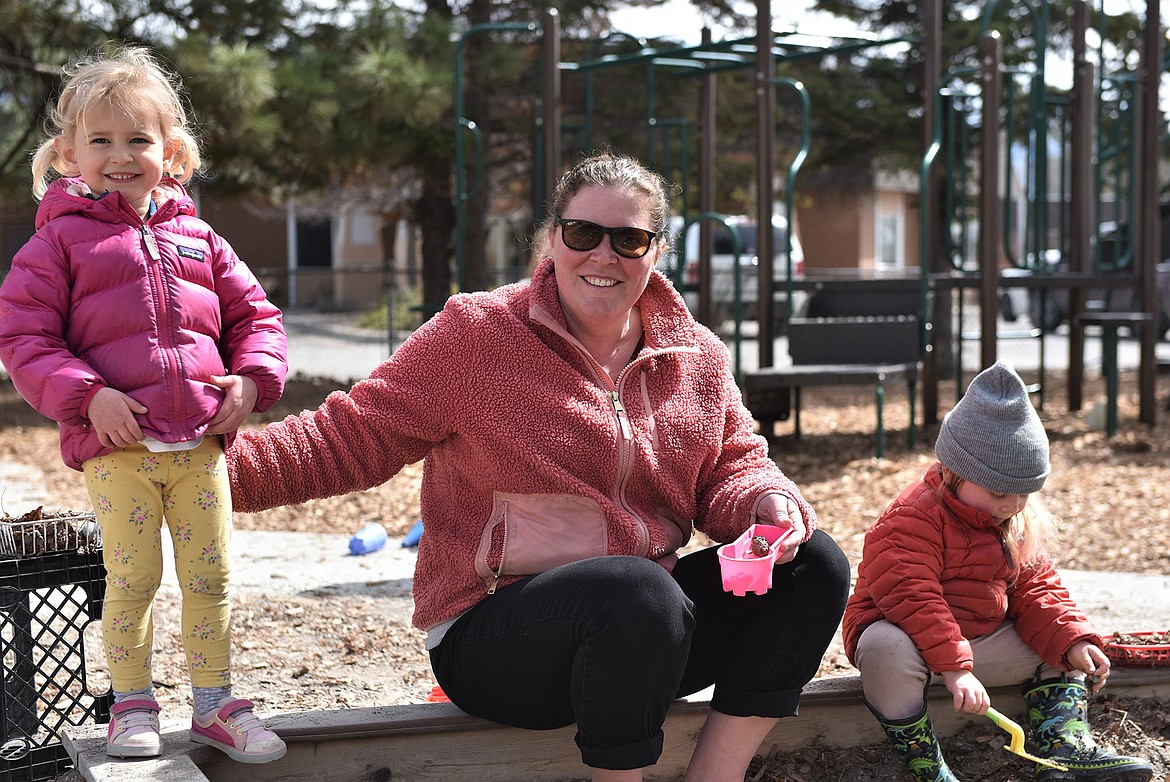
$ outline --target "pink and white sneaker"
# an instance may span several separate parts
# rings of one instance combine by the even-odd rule
[[[120,758],[147,757],[155,757],[161,754],[161,742],[159,728],[159,718],[160,706],[153,698],[137,698],[115,703],[111,708],[111,718],[108,726],[107,743],[107,755]]]
[[[254,764],[268,763],[286,755],[287,745],[274,733],[266,729],[263,724],[253,713],[253,703],[247,700],[228,697],[222,700],[217,710],[205,716],[193,715],[190,736],[192,741],[208,745],[220,750],[238,762]]]

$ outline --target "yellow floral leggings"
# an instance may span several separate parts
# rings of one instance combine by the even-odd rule
[[[230,685],[230,606],[228,592],[230,565],[231,504],[229,483],[221,439],[209,436],[194,450],[154,453],[139,444],[85,461],[83,468],[90,496],[102,534],[104,563],[107,570],[105,599],[102,620],[103,638],[114,691],[131,692],[152,685],[151,654],[153,643],[152,603],[163,576],[161,530],[164,516],[173,542],[176,571],[182,595],[181,632],[193,687],[217,687]]]

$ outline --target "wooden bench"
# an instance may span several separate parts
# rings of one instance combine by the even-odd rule
[[[1118,328],[1126,328],[1133,332],[1138,333],[1153,321],[1149,313],[1092,311],[1077,316],[1077,322],[1081,327],[1096,326],[1101,328],[1102,352],[1102,371],[1106,384],[1106,436],[1112,438],[1119,428],[1118,414],[1119,377],[1118,356]]]
[[[912,449],[916,443],[916,405],[917,381],[921,368],[920,361],[891,364],[818,364],[784,367],[771,367],[751,373],[744,378],[745,403],[759,421],[763,430],[769,432],[775,419],[766,419],[766,411],[790,405],[795,437],[801,438],[800,406],[802,386],[861,385],[872,385],[875,391],[876,430],[875,435],[875,456],[883,458],[885,449],[884,416],[885,386],[892,382],[906,382],[909,404],[909,421],[908,444]]]
[[[786,420],[791,414],[794,419],[794,435],[801,437],[800,415],[801,389],[806,386],[873,385],[875,389],[876,421],[875,455],[882,458],[885,448],[884,421],[885,387],[892,382],[907,383],[910,407],[909,438],[910,448],[916,444],[915,404],[918,378],[921,370],[919,320],[916,313],[792,318],[788,325],[788,342],[792,365],[767,367],[743,374],[744,403],[760,423],[762,431],[769,435],[776,420]]]
[[[89,782],[286,782],[322,780],[398,780],[458,782],[562,782],[587,779],[590,771],[581,764],[572,726],[556,730],[534,731],[511,728],[472,717],[447,702],[279,714],[264,721],[289,744],[286,757],[268,764],[243,767],[212,748],[189,742],[187,721],[163,724],[164,755],[155,759],[119,760],[105,756],[105,725],[70,726],[64,729],[62,742],[83,778]],[[761,744],[760,754],[803,749],[815,745],[838,748],[885,743],[884,733],[864,703],[858,676],[815,679],[804,688],[798,716],[780,720]],[[644,772],[646,781],[681,779],[710,706],[703,695],[675,702],[666,716],[664,751],[658,763]],[[1119,669],[1110,676],[1109,693],[1139,697],[1170,698],[1170,672],[1166,669]],[[951,736],[970,724],[990,724],[984,717],[954,713],[944,687],[932,687],[927,698],[938,735]],[[996,708],[1015,719],[1026,720],[1019,686],[991,689]]]

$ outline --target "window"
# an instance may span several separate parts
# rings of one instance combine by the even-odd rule
[[[904,220],[901,211],[888,211],[884,209],[879,212],[876,220],[875,255],[875,268],[890,270],[903,268],[905,264],[904,245]]]
[[[328,218],[314,218],[298,217],[296,223],[297,265],[301,267],[321,267],[328,268],[332,266],[332,234],[331,223]]]

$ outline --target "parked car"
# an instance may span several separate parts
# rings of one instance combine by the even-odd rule
[[[1170,330],[1170,200],[1159,204],[1161,228],[1160,262],[1155,266],[1156,306],[1156,332],[1159,338],[1165,337]],[[1052,288],[1041,294],[1040,288],[1030,288],[1029,293],[1029,312],[1035,325],[1051,331],[1067,321],[1069,294],[1068,288]],[[1099,259],[1106,270],[1132,268],[1127,259],[1131,237],[1130,225],[1124,220],[1118,222],[1102,222],[1098,229]],[[1140,294],[1136,288],[1088,288],[1085,292],[1086,307],[1113,311],[1130,312],[1141,310]],[[1067,260],[1056,250],[1047,250],[1045,254],[1045,271],[1062,271],[1068,268]]]
[[[1010,280],[1031,276],[1032,270],[1013,266],[1006,266],[1000,270],[1002,281],[998,293],[1001,318],[1008,322],[1014,323],[1023,315],[1029,314],[1031,303],[1029,289],[1020,285],[1012,285]],[[1045,252],[1054,252],[1058,261],[1060,253],[1059,249]]]
[[[714,327],[718,330],[735,316],[734,243],[731,232],[720,223],[709,222],[712,234],[711,279],[711,296]],[[727,224],[735,227],[740,239],[739,262],[743,321],[755,320],[758,295],[758,224],[752,217],[740,215],[727,218]],[[674,280],[678,252],[681,244],[687,255],[682,274],[682,289],[689,308],[694,313],[698,312],[699,292],[698,260],[700,251],[700,222],[694,222],[687,228],[685,243],[675,237],[675,252],[660,261],[660,267]],[[787,247],[787,219],[781,215],[773,215],[773,270],[774,328],[781,326],[786,319],[788,311],[787,278],[788,266],[785,255]],[[804,255],[798,237],[792,236],[792,267],[794,280],[804,279]],[[803,291],[793,291],[793,303],[797,312],[807,296]],[[680,231],[681,225],[677,221],[673,230]]]
[[[1047,332],[1053,331],[1068,321],[1069,305],[1069,289],[1061,287],[1045,288],[1029,288],[1029,315],[1034,325],[1040,327]],[[1139,311],[1141,307],[1140,292],[1135,288],[1096,288],[1090,287],[1085,289],[1085,306],[1089,309],[1129,312]],[[1156,334],[1162,339],[1170,329],[1170,258],[1155,266],[1156,303]],[[1068,266],[1067,260],[1057,251],[1046,251],[1047,273],[1067,270]],[[1047,255],[1055,252],[1055,256]]]

